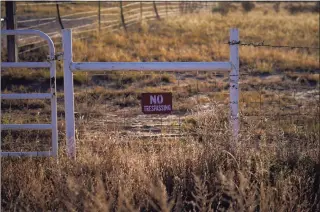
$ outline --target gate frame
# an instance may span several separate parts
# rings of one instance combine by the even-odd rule
[[[64,57],[64,90],[65,106],[66,138],[67,154],[69,158],[76,158],[75,128],[74,105],[74,95],[73,76],[73,72],[88,71],[166,71],[229,71],[230,99],[230,123],[232,131],[232,138],[233,142],[237,141],[239,132],[239,103],[238,105],[239,97],[239,50],[238,52],[239,34],[238,29],[230,29],[230,61],[226,62],[73,62],[72,57],[72,33],[71,29],[66,29],[62,30],[62,38]]]
[[[52,151],[45,151],[23,152],[1,152],[1,156],[19,156],[17,157],[26,156],[52,156],[58,158],[58,140],[57,117],[57,108],[56,85],[56,72],[55,49],[54,44],[50,37],[42,31],[29,29],[27,30],[1,30],[1,35],[37,35],[44,39],[48,43],[49,51],[49,57],[47,62],[1,62],[1,68],[50,68],[50,93],[30,93],[18,94],[20,93],[1,94],[1,99],[51,99],[51,124],[0,124],[0,131],[5,130],[47,130],[51,129],[52,133],[51,134],[52,139],[51,143]]]

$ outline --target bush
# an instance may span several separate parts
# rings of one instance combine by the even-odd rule
[[[274,11],[278,13],[280,10],[280,3],[282,2],[277,2],[273,5],[273,9],[276,10]]]
[[[242,2],[241,4],[243,9],[245,12],[249,12],[253,9],[255,8],[255,4],[252,2]]]
[[[218,12],[222,15],[227,15],[230,9],[231,4],[228,2],[219,2],[218,5],[218,7],[216,7],[212,8],[212,13],[217,12]]]
[[[316,1],[314,8],[315,12],[318,12],[319,14],[320,10],[320,1],[318,1],[317,3]]]
[[[288,4],[285,8],[286,9],[292,14],[301,13],[309,12],[314,13],[319,13],[319,2],[317,2],[313,5],[312,5],[304,3],[295,3],[297,4],[292,3]]]

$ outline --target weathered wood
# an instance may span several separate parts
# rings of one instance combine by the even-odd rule
[[[155,1],[153,1],[153,5],[156,16],[157,19],[160,20],[160,17],[158,13]]]
[[[99,31],[100,33],[101,27],[101,1],[99,0],[98,3],[98,17]]]
[[[166,17],[168,17],[168,6],[166,1],[165,3],[165,7],[166,13]]]
[[[142,14],[143,16],[143,8],[141,0],[140,2],[140,20],[141,22],[143,18]]]
[[[120,3],[120,16],[122,25],[125,31],[127,31],[127,30],[124,17],[123,12],[122,1],[118,2]]]
[[[16,28],[16,2],[12,1],[7,1],[5,2],[6,12],[6,29],[11,30],[17,29]],[[7,61],[10,62],[18,62],[18,52],[16,40],[16,36],[14,35],[8,35],[7,38],[7,57],[8,57]]]

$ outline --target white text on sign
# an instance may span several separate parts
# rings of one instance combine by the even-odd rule
[[[150,102],[151,106],[153,104],[162,104],[163,102],[163,96],[161,95],[150,95]]]

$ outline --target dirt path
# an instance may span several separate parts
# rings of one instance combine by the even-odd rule
[[[212,109],[215,105],[208,103],[196,107],[194,111],[181,114],[177,114],[178,111],[173,112],[173,114],[163,115],[146,115],[141,112],[140,108],[137,107],[129,109],[122,109],[115,111],[106,110],[104,105],[100,105],[100,109],[96,108],[94,110],[104,111],[100,117],[93,118],[89,118],[83,122],[86,128],[85,132],[89,133],[93,131],[119,131],[123,135],[128,135],[132,137],[146,138],[155,137],[179,137],[183,136],[183,123],[185,119],[193,113]]]
[[[182,135],[181,129],[181,125],[186,116],[187,115],[146,115],[141,112],[137,114],[137,110],[130,110],[126,109],[124,110],[120,110],[116,112],[110,112],[104,113],[101,117],[88,119],[85,124],[89,134],[91,130],[110,131],[121,131],[122,135],[127,135],[141,137],[156,137],[160,136],[171,137],[178,137]]]

